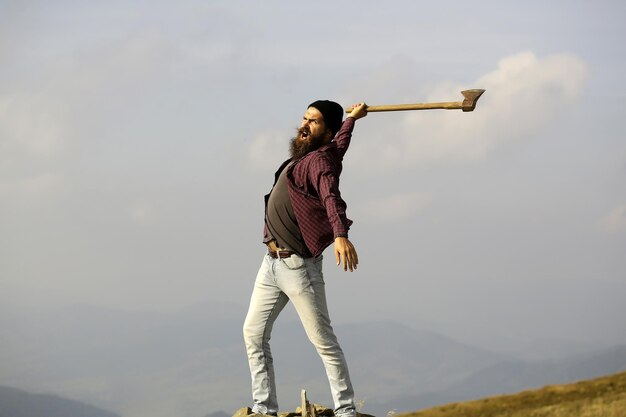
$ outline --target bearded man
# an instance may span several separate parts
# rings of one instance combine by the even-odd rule
[[[298,130],[290,145],[291,157],[276,171],[273,189],[265,197],[265,230],[263,242],[267,245],[267,252],[257,275],[243,331],[252,381],[253,413],[277,415],[278,407],[273,362],[269,341],[274,322],[287,303],[292,301],[309,339],[315,347],[323,362],[329,382],[336,417],[356,417],[354,393],[344,355],[332,328],[328,312],[322,270],[322,253],[332,242],[337,265],[343,264],[344,271],[354,271],[359,263],[355,248],[348,238],[348,231],[352,221],[346,217],[346,204],[341,197],[339,185],[343,157],[349,146],[355,121],[367,115],[367,106],[363,103],[352,106],[350,114],[342,124],[343,110],[339,104],[326,100],[319,100],[309,105]]]

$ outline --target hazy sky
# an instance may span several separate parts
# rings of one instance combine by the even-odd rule
[[[325,270],[332,315],[337,322],[383,318],[471,332],[475,329],[522,338],[549,337],[626,343],[626,140],[625,135],[626,3],[619,1],[333,2],[245,1],[0,1],[0,311],[82,303],[122,309],[173,310],[206,300],[225,300],[244,312],[264,250],[261,241],[264,195],[271,187],[274,171],[287,155],[288,141],[310,101],[327,98],[348,105],[362,100],[370,104],[459,100],[462,88],[486,88],[475,112],[439,111],[372,114],[357,123],[352,144],[344,162],[341,189],[354,223],[350,236],[361,256],[357,273],[338,271],[327,249]]]

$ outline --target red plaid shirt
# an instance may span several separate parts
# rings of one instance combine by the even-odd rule
[[[352,223],[346,216],[346,204],[342,198],[339,189],[339,179],[342,169],[342,160],[349,146],[355,121],[353,117],[348,117],[343,123],[341,128],[332,142],[314,151],[310,152],[290,166],[287,172],[289,194],[296,218],[305,243],[312,256],[317,257],[339,236],[347,237],[349,228]],[[291,160],[287,160],[280,167],[275,175],[274,185],[280,174]],[[268,193],[265,197],[266,208],[269,197]],[[264,236],[267,240],[267,229]]]

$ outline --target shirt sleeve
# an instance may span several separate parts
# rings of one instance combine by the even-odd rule
[[[346,215],[346,203],[341,197],[339,189],[339,175],[337,167],[327,158],[320,158],[315,161],[315,168],[310,170],[311,177],[310,180],[314,184],[321,202],[326,210],[327,216],[333,230],[334,237],[347,237],[349,228],[351,222]]]
[[[355,122],[355,118],[348,116],[344,121],[340,129],[336,135],[334,141],[336,142],[340,157],[343,158],[350,144]]]

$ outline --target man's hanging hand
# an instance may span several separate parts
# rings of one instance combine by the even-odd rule
[[[336,237],[334,243],[334,251],[336,260],[338,267],[343,262],[344,271],[350,270],[352,272],[357,269],[358,261],[358,256],[355,248],[348,238],[344,237]]]

